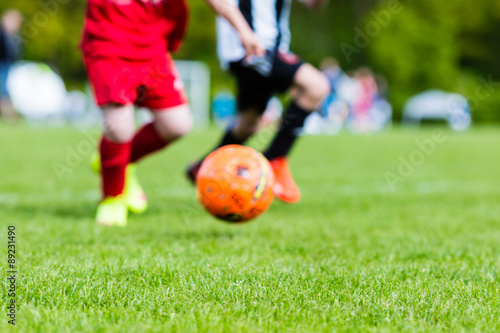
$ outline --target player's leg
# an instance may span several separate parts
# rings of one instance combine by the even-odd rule
[[[102,189],[102,200],[97,208],[96,220],[99,224],[110,226],[117,225],[124,226],[127,221],[127,202],[125,198],[126,177],[131,151],[131,142],[135,132],[134,111],[133,104],[137,97],[137,91],[139,74],[135,63],[126,61],[116,58],[109,58],[86,56],[84,58],[89,79],[92,85],[96,102],[102,109],[104,122],[103,131],[103,136],[99,145],[99,160]]]
[[[144,150],[143,146],[145,146],[148,153],[151,151],[158,150],[164,147],[166,144],[161,138],[159,139],[153,127],[153,122],[140,129],[134,136],[130,143],[130,148],[129,161],[126,168],[125,175],[125,186],[123,190],[123,198],[125,201],[129,211],[137,214],[142,213],[147,209],[147,198],[143,189],[137,177],[137,168],[136,163],[138,159],[142,157]],[[98,174],[102,174],[101,159],[100,153],[91,157],[91,168]]]
[[[281,125],[277,134],[273,141],[264,155],[271,160],[275,158],[287,156],[296,140],[307,116],[317,108],[330,91],[330,87],[327,78],[318,70],[309,64],[305,63],[300,66],[293,77],[294,99],[287,108],[282,119]]]
[[[154,121],[143,126],[134,137],[132,143],[132,148],[130,160],[131,163],[136,163],[143,158],[148,155],[158,151],[187,134],[191,130],[193,122],[189,107],[185,104],[179,106],[158,110],[153,110]]]
[[[228,131],[234,139],[233,142],[237,143],[242,144],[250,137],[256,133],[259,128],[262,112],[255,107],[249,107],[239,112],[238,116],[230,131]],[[232,143],[223,141],[219,146],[220,147]]]
[[[145,75],[142,79],[143,84],[141,96],[136,102],[139,105],[148,108],[152,113],[154,117],[154,121],[142,127],[135,136],[132,142],[131,163],[135,163],[148,155],[161,150],[174,141],[188,133],[191,129],[193,120],[188,105],[183,85],[173,60],[169,55],[153,60],[146,70]]]
[[[143,189],[138,180],[136,173],[136,163],[148,155],[152,154],[161,150],[176,140],[180,138],[189,132],[192,126],[192,117],[188,106],[184,104],[179,106],[158,110],[153,110],[154,121],[143,126],[134,137],[131,143],[131,148],[130,163],[127,169],[127,180],[125,190],[125,197],[129,210],[135,213],[143,213],[147,208],[147,198]]]
[[[247,107],[238,112],[238,114],[236,118],[226,131],[224,135],[218,144],[215,149],[228,145],[235,144],[241,145],[245,143],[248,138],[255,134],[258,129],[261,116],[261,112],[257,108],[253,107]]]
[[[250,108],[243,111],[239,112],[235,120],[231,123],[218,143],[212,150],[213,151],[221,147],[234,144],[243,145],[249,137],[253,135],[257,130],[261,115],[254,108]],[[204,157],[197,161],[192,163],[186,170],[186,175],[193,184],[196,182],[196,176],[201,165],[204,159],[208,154],[204,156]]]
[[[164,148],[169,144],[183,136],[189,132],[192,126],[192,117],[187,102],[187,98],[185,94],[183,85],[174,63],[169,54],[152,61],[145,71],[145,75],[142,79],[143,85],[139,99],[135,103],[148,109],[153,113],[154,121],[142,127],[135,136],[132,142],[131,163],[135,163],[148,155],[156,152]]]
[[[99,205],[97,210],[96,219],[97,223],[108,226],[118,225],[125,226],[127,219],[127,206],[123,195],[125,187],[126,169],[129,162],[131,149],[131,141],[135,131],[134,114],[133,105],[127,105],[109,104],[102,107],[104,126],[104,131],[99,148],[101,164],[101,175],[102,195],[103,199]]]
[[[270,87],[269,80],[253,69],[244,65],[242,61],[231,63],[230,68],[237,81],[238,93],[237,107],[239,111],[236,119],[228,128],[219,142],[213,150],[227,145],[236,144],[244,144],[249,137],[256,133],[259,127],[261,117],[272,94],[272,88]],[[195,184],[196,175],[204,158],[190,165],[186,172],[188,178]]]
[[[282,118],[282,121],[277,133],[264,154],[271,164],[275,173],[275,184],[274,191],[277,198],[285,202],[294,203],[300,200],[301,194],[291,175],[288,165],[287,157],[290,151],[297,139],[308,115],[317,108],[330,91],[328,80],[322,73],[311,65],[284,61],[278,57],[275,64],[274,74],[277,87],[281,89],[292,83],[294,92],[294,99],[287,108]]]
[[[147,199],[144,191],[140,184],[136,175],[136,164],[147,156],[160,151],[173,142],[189,132],[192,126],[192,118],[187,105],[187,99],[173,61],[169,55],[155,59],[141,67],[141,85],[138,90],[138,98],[134,101],[137,105],[148,108],[154,116],[154,121],[143,126],[134,136],[131,142],[131,151],[125,187],[125,197],[129,210],[135,213],[143,213],[147,208]]]

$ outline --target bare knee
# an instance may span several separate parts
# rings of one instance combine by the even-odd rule
[[[324,74],[309,64],[304,64],[297,73],[295,79],[295,84],[298,88],[299,93],[297,94],[296,102],[302,107],[308,110],[315,110],[319,105],[327,96],[330,92],[331,89],[328,80]]]
[[[189,113],[189,116],[175,123],[176,124],[174,127],[169,129],[168,133],[166,133],[167,139],[174,140],[179,139],[186,135],[190,133],[193,127],[193,119],[191,115]]]
[[[322,74],[321,75],[317,77],[314,83],[309,88],[306,93],[308,94],[310,99],[317,105],[323,101],[327,96],[330,93],[331,89],[327,78]]]
[[[193,119],[188,107],[186,106],[181,106],[166,110],[155,112],[155,125],[156,129],[162,138],[166,141],[173,141],[179,139],[184,136],[188,134],[191,130],[193,126]]]
[[[109,139],[114,142],[122,143],[130,141],[133,137],[135,130],[134,112],[133,107],[129,105],[128,106],[113,104],[102,106],[103,118],[104,123],[103,126],[104,135]]]

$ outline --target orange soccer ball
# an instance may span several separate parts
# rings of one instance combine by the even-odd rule
[[[197,175],[197,192],[200,203],[210,214],[224,221],[235,223],[251,220],[266,211],[272,203],[274,197],[272,189],[274,181],[274,175],[268,160],[260,153],[249,147],[237,145],[229,145],[218,149],[207,156],[201,166]]]

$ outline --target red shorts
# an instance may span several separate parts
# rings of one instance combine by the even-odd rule
[[[128,105],[133,104],[153,110],[159,110],[173,107],[188,103],[184,90],[183,85],[170,54],[152,61],[140,62],[117,58],[97,57],[84,57],[85,63],[96,101],[99,106],[114,104]]]

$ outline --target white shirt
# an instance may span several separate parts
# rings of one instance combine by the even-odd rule
[[[291,0],[233,0],[234,4],[238,5],[245,18],[256,34],[263,47],[268,50],[278,50],[285,53],[289,51],[291,36],[289,26],[289,20],[291,4]],[[237,61],[244,58],[245,52],[238,34],[228,21],[220,17],[217,19],[218,51],[218,55],[223,67],[226,67],[229,62]]]

